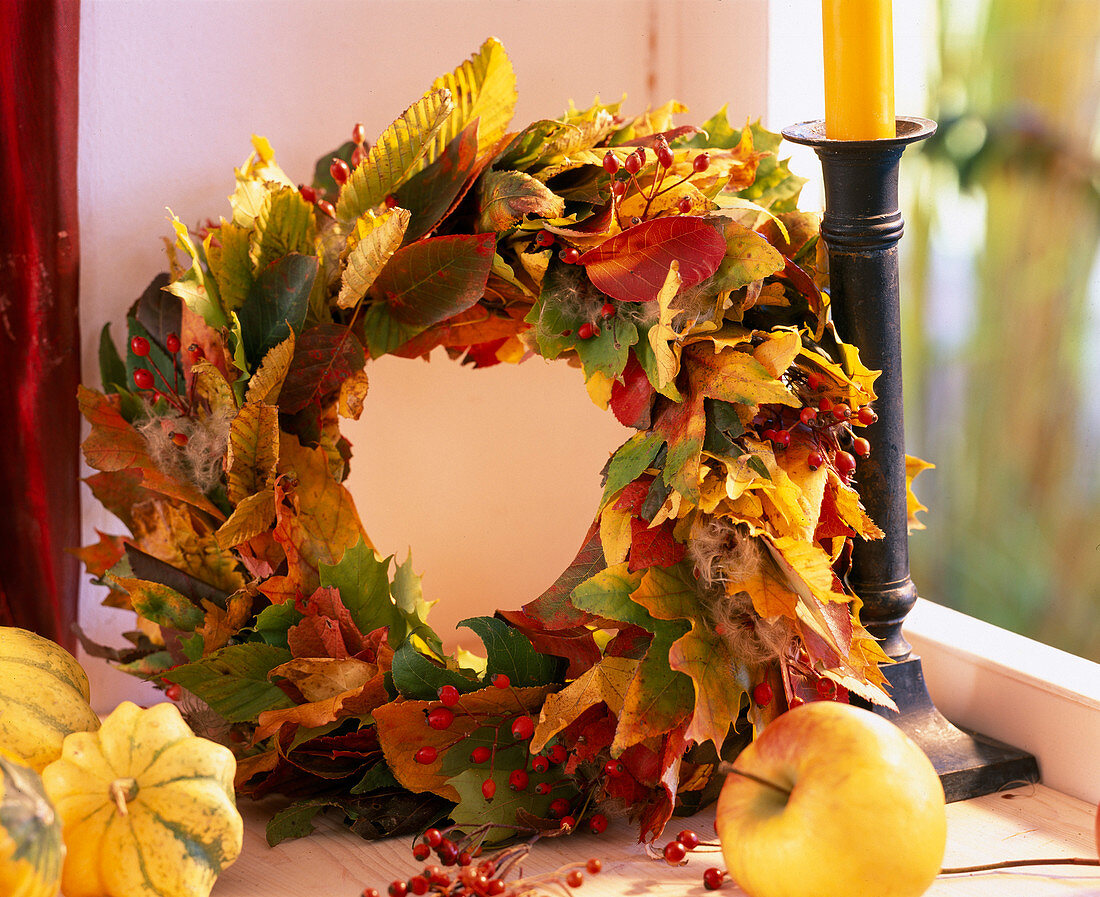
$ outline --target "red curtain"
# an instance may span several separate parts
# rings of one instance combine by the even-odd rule
[[[80,375],[78,318],[77,141],[79,0],[0,0],[0,624],[23,626],[71,647],[80,578],[78,564],[64,549],[80,545],[78,446],[81,431],[74,398]]]

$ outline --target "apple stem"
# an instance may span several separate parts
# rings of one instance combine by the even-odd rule
[[[721,763],[719,766],[719,771],[727,774],[735,774],[747,779],[775,790],[789,797],[791,793],[791,789],[787,788],[772,781],[738,768],[732,764],[728,763]]]
[[[1100,866],[1100,859],[1062,857],[1058,858],[1010,860],[978,865],[957,867],[946,867],[941,870],[940,875],[951,875],[993,870],[1005,868],[1028,866],[1067,865]]]

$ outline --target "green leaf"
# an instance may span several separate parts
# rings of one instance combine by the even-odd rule
[[[254,370],[268,351],[290,336],[291,331],[300,332],[304,321],[310,295],[320,262],[315,257],[292,253],[280,259],[261,272],[250,290],[245,303],[236,314],[240,322],[244,353],[250,368]]]
[[[611,381],[619,378],[626,366],[630,347],[638,343],[638,330],[634,322],[624,318],[615,317],[605,322],[598,335],[576,342],[576,351],[581,361],[585,379],[589,378],[598,371]]]
[[[119,387],[125,389],[127,385],[127,373],[126,368],[110,335],[110,324],[108,323],[101,329],[98,353],[102,388],[105,393],[117,392]]]
[[[767,240],[747,227],[730,221],[725,228],[726,253],[714,274],[707,282],[707,289],[714,292],[721,292],[738,289],[775,273],[784,267],[785,259]]]
[[[383,133],[369,151],[366,159],[354,169],[349,180],[340,191],[336,209],[339,219],[346,221],[354,220],[383,204],[387,195],[394,193],[413,171],[454,108],[451,94],[445,90],[436,90],[427,94],[407,109]],[[450,135],[439,148],[440,152],[449,140],[456,135]]]
[[[397,609],[405,623],[404,632],[398,634],[398,639],[391,638],[391,644],[411,638],[420,640],[430,651],[438,656],[442,656],[444,652],[441,640],[427,622],[427,616],[432,604],[423,598],[422,583],[421,577],[415,573],[412,567],[411,550],[405,562],[395,568],[390,591]]]
[[[268,681],[268,673],[277,666],[292,659],[290,652],[276,646],[251,643],[226,646],[199,661],[177,667],[165,674],[166,678],[191,691],[229,722],[252,722],[264,710],[289,708],[295,704],[283,691]]]
[[[218,230],[217,246],[212,241],[207,254],[208,264],[217,284],[223,307],[229,312],[239,309],[246,300],[255,278],[255,268],[250,252],[251,230],[247,227],[231,222],[223,222]]]
[[[185,225],[173,213],[172,224],[177,236],[177,244],[192,260],[191,267],[165,289],[181,299],[211,327],[216,329],[228,324],[226,313],[221,304],[216,280],[207,277],[204,271],[200,252],[192,240]]]
[[[307,329],[294,342],[294,353],[277,401],[281,412],[295,414],[315,400],[322,404],[329,397],[337,394],[343,382],[352,374],[363,369],[365,356],[362,345],[349,328],[337,323],[325,323]]]
[[[266,829],[266,838],[270,847],[274,847],[286,840],[291,840],[307,836],[314,831],[313,821],[318,814],[335,805],[328,800],[322,798],[299,801],[277,812],[269,819]]]
[[[304,615],[295,608],[291,602],[281,604],[274,604],[264,608],[256,616],[255,623],[252,628],[266,643],[289,651],[287,632],[290,627],[298,623]]]
[[[744,453],[733,441],[744,434],[744,428],[737,413],[735,404],[716,399],[706,398],[704,402],[707,426],[702,450],[718,455],[736,457]]]
[[[647,627],[655,634],[627,692],[611,749],[612,756],[617,756],[622,750],[649,737],[659,737],[675,728],[690,716],[695,698],[691,677],[670,668],[669,651],[675,641],[687,632],[689,627],[684,621],[654,621]]]
[[[499,673],[507,674],[513,686],[518,687],[544,685],[557,680],[560,663],[558,658],[536,652],[528,638],[516,628],[501,620],[493,617],[481,616],[460,621],[457,626],[472,629],[483,642],[487,653],[486,680],[491,681],[492,677]]]
[[[543,155],[547,140],[567,126],[562,121],[543,119],[532,123],[515,135],[500,156],[494,163],[494,168],[523,170],[529,167]]]
[[[468,832],[487,824],[493,824],[485,836],[484,844],[494,844],[515,837],[514,828],[518,822],[516,814],[520,809],[540,818],[548,818],[550,802],[559,796],[570,800],[577,795],[569,780],[556,782],[547,774],[532,774],[527,789],[517,792],[509,787],[508,777],[511,769],[522,767],[525,759],[523,755],[508,757],[500,754],[512,754],[512,750],[499,752],[491,774],[488,769],[468,768],[447,780],[459,794],[460,800],[450,815],[457,829]],[[493,801],[486,801],[481,786],[488,776],[497,784]],[[553,782],[552,790],[541,796],[534,788],[541,781]]]
[[[659,434],[651,433],[636,433],[621,446],[611,458],[604,487],[604,497],[600,507],[605,506],[608,501],[623,488],[634,480],[652,464],[665,440]]]
[[[201,625],[204,619],[204,612],[189,599],[175,590],[158,582],[139,579],[119,578],[112,582],[128,592],[131,604],[136,612],[146,619],[166,628],[189,632]]]
[[[385,762],[378,762],[370,767],[359,782],[350,789],[350,794],[360,794],[385,789],[399,789],[400,785]]]
[[[564,214],[565,206],[564,200],[539,181],[523,172],[522,171],[489,171],[479,180],[478,201],[480,212],[478,231],[506,231],[524,219],[528,215],[541,218],[558,218]]]
[[[481,687],[479,683],[466,677],[454,670],[440,666],[422,654],[411,643],[407,642],[396,650],[392,663],[392,673],[394,685],[402,696],[411,699],[437,701],[439,687],[452,684],[461,693],[469,693]]]
[[[641,583],[642,571],[630,572],[625,562],[600,571],[576,587],[571,596],[571,602],[577,608],[605,618],[638,625],[651,630],[653,620],[646,610],[632,601],[630,597]]]
[[[380,560],[374,550],[361,539],[356,545],[346,550],[337,565],[317,564],[321,586],[336,588],[340,593],[341,600],[362,633],[366,634],[383,626],[392,627],[398,622],[397,610],[390,597],[389,567],[392,556]]]

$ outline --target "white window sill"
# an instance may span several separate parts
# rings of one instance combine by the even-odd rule
[[[921,598],[905,621],[905,635],[923,661],[923,671],[934,703],[952,722],[1035,754],[1043,783],[1054,790],[1097,804],[1100,795],[1100,665],[959,613]]]

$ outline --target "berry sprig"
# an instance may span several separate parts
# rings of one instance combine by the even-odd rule
[[[179,395],[181,372],[179,354],[181,347],[180,337],[174,332],[168,334],[165,339],[165,349],[172,359],[173,366],[171,383],[152,356],[150,342],[143,336],[134,336],[130,342],[130,350],[137,357],[143,359],[151,367],[137,367],[133,373],[134,384],[139,390],[151,393],[153,402],[162,397],[183,416],[191,416],[191,395]],[[201,348],[193,344],[188,349],[192,364],[204,357]],[[186,445],[187,439],[185,434],[175,433],[171,435],[176,445]],[[157,376],[161,380],[162,387],[157,385]],[[182,441],[175,437],[182,437]]]
[[[658,135],[654,140],[655,174],[648,190],[638,181],[638,176],[647,164],[647,155],[645,147],[639,146],[621,161],[611,149],[607,150],[602,161],[603,169],[612,177],[611,188],[612,211],[621,229],[646,221],[654,199],[688,181],[694,176],[705,172],[710,166],[710,156],[708,152],[701,152],[692,159],[692,171],[666,186],[665,179],[674,162],[674,155],[664,135]],[[621,202],[631,186],[646,199],[641,216],[634,216],[624,225],[621,213]],[[690,213],[692,206],[690,197],[684,196],[678,204],[676,209],[682,214]],[[624,171],[626,176],[618,177]]]

